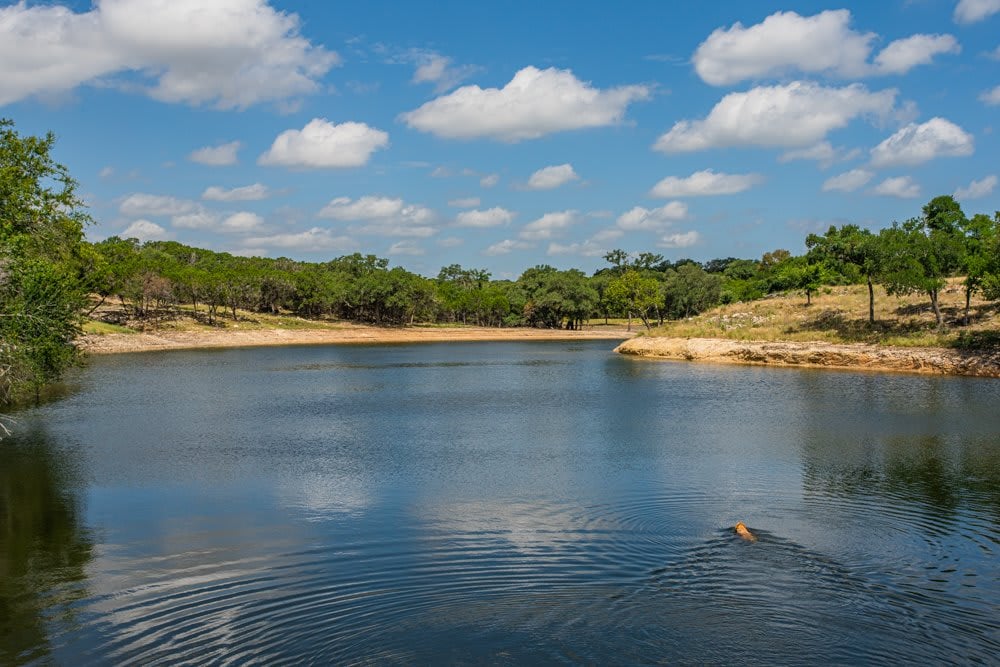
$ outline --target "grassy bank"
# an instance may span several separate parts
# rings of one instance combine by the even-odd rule
[[[864,285],[825,287],[813,296],[810,306],[803,295],[794,293],[769,297],[758,301],[724,305],[692,318],[669,322],[644,334],[648,336],[680,338],[714,338],[744,341],[781,341],[847,343],[865,343],[906,347],[949,347],[972,348],[1000,346],[1000,305],[972,298],[969,325],[963,325],[965,295],[960,279],[953,279],[939,296],[946,326],[938,329],[927,296],[915,294],[903,297],[888,296],[880,286],[875,288],[875,324],[868,322],[868,291]]]

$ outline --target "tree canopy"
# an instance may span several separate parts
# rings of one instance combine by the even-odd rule
[[[56,140],[51,133],[44,137],[20,136],[11,120],[0,120],[0,404],[9,403],[39,391],[45,384],[58,378],[77,357],[73,341],[77,335],[85,293],[80,273],[83,262],[83,226],[89,219],[76,190],[77,185],[64,166],[55,162],[51,154]]]

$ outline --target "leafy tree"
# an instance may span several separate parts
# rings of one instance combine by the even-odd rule
[[[910,219],[902,224],[894,223],[892,227],[881,230],[879,237],[882,253],[883,281],[889,294],[905,294],[913,292],[923,292],[927,294],[938,326],[943,326],[943,318],[939,304],[939,292],[946,282],[946,278],[961,266],[962,244],[960,225],[962,218],[961,210],[950,196],[936,197],[926,206],[922,217]]]
[[[737,258],[730,257],[726,258],[718,258],[706,261],[702,268],[709,273],[722,273],[733,263],[746,260],[738,260]]]
[[[709,274],[698,265],[693,263],[686,263],[668,273],[663,289],[668,316],[678,318],[689,317],[702,312],[718,304],[721,296],[722,278],[716,274]]]
[[[844,275],[848,275],[848,266],[852,268],[865,278],[869,297],[868,319],[870,324],[874,324],[874,287],[881,265],[881,250],[877,236],[870,231],[855,225],[849,224],[838,228],[832,225],[824,236],[810,234],[805,241],[813,261],[822,261]]]
[[[603,257],[608,263],[612,265],[612,273],[619,275],[625,272],[630,266],[628,253],[621,249],[613,249],[605,254]]]
[[[776,281],[786,290],[803,290],[807,299],[807,306],[811,305],[811,294],[822,285],[826,277],[823,265],[819,263],[809,263],[804,256],[784,261],[776,270]]]
[[[597,292],[590,284],[585,274],[575,269],[560,271],[548,265],[540,265],[526,270],[517,281],[525,296],[523,311],[525,323],[531,326],[549,328],[561,328],[565,319],[567,328],[576,328],[596,309],[599,297]]]
[[[664,258],[661,254],[657,254],[648,252],[643,252],[638,254],[633,264],[634,267],[640,270],[660,270],[660,266],[664,264]]]
[[[987,253],[990,259],[982,280],[982,290],[984,297],[990,300],[1000,300],[1000,210],[994,213],[993,224],[998,231],[994,236],[987,244]]]
[[[655,279],[642,276],[639,272],[633,269],[628,269],[622,275],[615,278],[610,281],[605,293],[607,298],[627,313],[629,318],[628,329],[631,330],[631,319],[634,315],[638,315],[648,330],[650,328],[649,313],[659,305],[659,284]]]
[[[749,301],[763,297],[767,290],[758,279],[761,272],[761,265],[759,261],[744,259],[729,261],[723,272],[723,288],[720,298],[722,302],[727,303],[741,301]]]
[[[73,341],[79,330],[80,312],[86,298],[79,278],[83,245],[83,226],[89,219],[66,167],[54,161],[51,154],[56,138],[50,133],[44,137],[22,136],[16,132],[12,121],[0,118],[0,404],[9,403],[31,393],[37,394],[44,384],[56,380],[77,357]]]
[[[970,305],[972,293],[982,291],[991,273],[995,271],[998,260],[998,241],[1000,241],[1000,216],[995,220],[984,214],[976,214],[970,219],[963,218],[958,222],[961,228],[963,245],[962,249],[961,268],[965,275],[964,285],[965,289],[965,302],[963,322],[966,326],[970,323]]]

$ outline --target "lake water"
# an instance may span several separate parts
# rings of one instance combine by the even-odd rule
[[[403,664],[644,663],[870,664],[993,663],[1000,651],[1000,381],[654,362],[614,355],[607,343],[477,343],[366,347],[295,347],[137,354],[94,359],[62,399],[17,414],[16,435],[0,442],[0,663],[51,662],[70,664],[238,663]],[[731,532],[741,519],[760,537],[750,544]]]

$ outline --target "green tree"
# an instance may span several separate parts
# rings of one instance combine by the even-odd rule
[[[775,269],[775,280],[783,289],[792,290],[801,290],[805,293],[807,300],[806,306],[811,306],[811,294],[819,288],[825,280],[826,274],[821,263],[810,262],[804,257],[797,257],[785,261]]]
[[[663,287],[666,309],[669,317],[684,318],[700,313],[718,304],[721,296],[722,278],[716,274],[709,274],[696,264],[684,264],[669,272]]]
[[[66,167],[54,161],[51,154],[56,140],[50,132],[45,137],[21,136],[16,132],[12,121],[0,118],[0,404],[9,403],[32,393],[36,395],[44,385],[57,379],[78,358],[73,338],[79,333],[80,313],[85,302],[85,295],[79,277],[83,244],[83,226],[90,220]]]
[[[1000,216],[995,220],[984,214],[977,214],[966,220],[964,216],[959,223],[962,233],[962,246],[961,269],[964,273],[965,302],[963,318],[963,323],[967,326],[970,322],[970,307],[972,294],[977,291],[983,291],[985,284],[998,262],[998,241],[1000,241]]]
[[[611,272],[616,275],[620,275],[626,271],[630,265],[628,253],[621,249],[613,249],[605,254],[603,257],[608,263],[612,265]]]
[[[991,241],[987,244],[987,253],[990,259],[982,280],[982,291],[985,298],[991,300],[1000,300],[1000,211],[996,211],[993,218],[993,223],[997,232]]]
[[[646,277],[633,269],[627,269],[624,273],[610,281],[605,292],[607,298],[628,314],[628,330],[631,330],[631,320],[634,315],[640,317],[647,330],[651,328],[649,317],[650,312],[657,308],[659,303],[659,284],[655,279]]]
[[[880,247],[877,236],[868,230],[852,224],[839,227],[831,226],[823,237],[811,233],[805,241],[811,257],[814,261],[822,261],[849,279],[849,267],[858,272],[866,281],[869,299],[868,318],[870,324],[874,324],[874,284],[880,271],[881,261]]]
[[[927,295],[938,326],[943,326],[943,318],[939,303],[939,293],[946,283],[946,279],[961,267],[962,251],[961,227],[963,216],[959,207],[950,196],[936,197],[923,209],[924,215],[881,230],[879,237],[882,254],[882,273],[887,292],[891,294],[904,294],[923,291]]]

